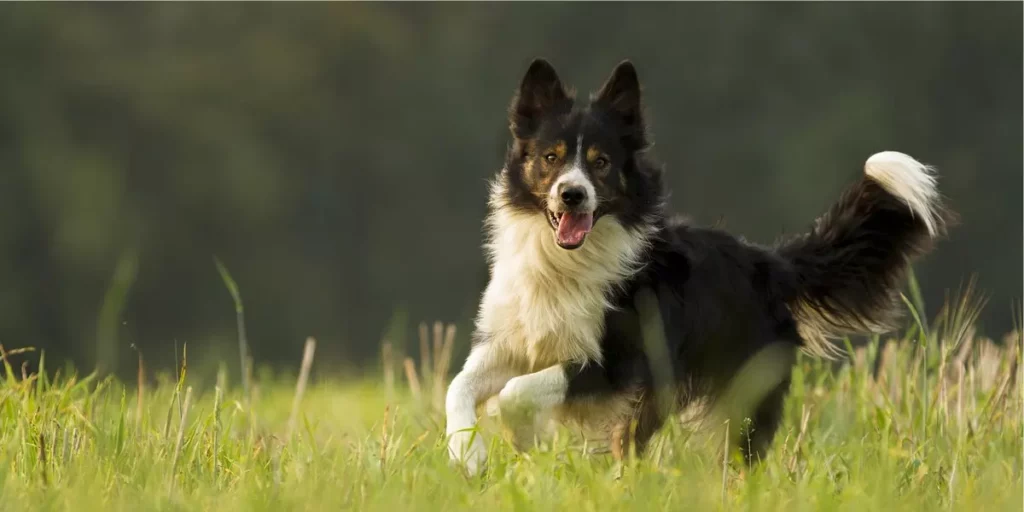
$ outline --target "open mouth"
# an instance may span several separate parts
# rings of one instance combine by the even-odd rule
[[[555,230],[556,242],[561,248],[570,250],[578,248],[582,246],[593,225],[593,212],[567,212],[557,213],[547,210],[548,219],[550,223]]]

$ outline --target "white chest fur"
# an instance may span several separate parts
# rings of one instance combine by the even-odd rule
[[[610,305],[608,296],[613,287],[636,270],[646,238],[626,229],[613,216],[599,219],[583,246],[573,251],[559,248],[543,213],[527,213],[498,208],[487,219],[490,233],[487,249],[491,262],[491,280],[484,294],[477,320],[477,332],[496,347],[507,361],[522,372],[535,371],[554,364],[573,361],[601,362],[600,340],[604,330],[604,316]]]

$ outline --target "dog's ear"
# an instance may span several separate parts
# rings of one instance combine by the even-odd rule
[[[625,137],[631,141],[638,149],[646,146],[645,127],[643,117],[643,108],[641,98],[641,87],[635,67],[629,60],[625,60],[616,66],[607,80],[598,92],[594,96],[593,101],[602,106],[617,116],[625,128]]]
[[[569,99],[569,95],[566,91],[553,66],[546,60],[539,58],[532,62],[522,80],[509,108],[509,117],[510,127],[514,135],[518,138],[525,138],[537,129],[541,117],[555,107]]]

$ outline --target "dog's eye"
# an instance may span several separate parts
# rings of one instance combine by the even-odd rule
[[[554,163],[557,161],[558,157],[555,153],[548,153],[545,157],[546,161],[550,163]]]
[[[598,157],[594,162],[594,166],[598,169],[602,169],[605,168],[608,164],[608,160],[602,157]]]

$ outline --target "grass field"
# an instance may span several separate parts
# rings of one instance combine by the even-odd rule
[[[767,461],[750,472],[735,458],[723,458],[723,445],[708,430],[692,432],[675,423],[657,437],[647,457],[618,464],[607,455],[593,453],[568,427],[527,453],[516,453],[484,417],[492,454],[487,474],[469,479],[449,467],[443,442],[443,417],[436,404],[452,342],[438,336],[431,351],[425,335],[422,345],[433,360],[420,366],[395,364],[397,376],[351,381],[314,380],[304,387],[295,376],[254,379],[250,400],[221,374],[216,382],[202,382],[187,374],[143,387],[94,378],[22,376],[17,361],[39,354],[7,352],[5,381],[0,386],[0,475],[3,510],[491,510],[887,510],[925,510],[1020,511],[1024,502],[1022,480],[1022,405],[1019,336],[995,344],[958,327],[949,314],[929,329],[913,328],[900,340],[886,338],[848,352],[849,358],[831,365],[804,356],[794,370],[793,392],[786,406],[786,419]]]

